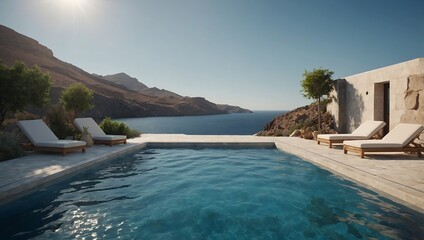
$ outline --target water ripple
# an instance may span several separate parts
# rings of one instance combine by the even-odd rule
[[[282,153],[273,149],[180,149],[147,149],[126,158],[118,159],[104,165],[96,171],[92,170],[45,189],[0,209],[0,239],[26,239],[30,238],[53,239],[96,239],[262,239],[421,239],[424,235],[424,215],[397,204],[375,193],[314,166],[292,155]]]

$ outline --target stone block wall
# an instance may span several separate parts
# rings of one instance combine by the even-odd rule
[[[407,89],[405,92],[404,97],[405,111],[401,117],[400,122],[405,123],[415,123],[424,124],[424,74],[417,74],[415,75],[411,75],[407,80]],[[420,139],[424,140],[424,133],[420,135]]]
[[[424,125],[424,58],[418,58],[412,60],[342,78],[338,80],[338,86],[331,94],[333,101],[327,107],[328,111],[333,115],[336,122],[336,128],[339,133],[350,132],[354,130],[363,122],[367,120],[383,120],[383,84],[390,83],[390,117],[389,124],[390,130],[401,122],[406,123],[419,123]]]

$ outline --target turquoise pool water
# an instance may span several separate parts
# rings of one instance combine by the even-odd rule
[[[273,149],[177,149],[145,149],[138,153],[111,161],[79,174],[0,208],[0,239],[118,239],[212,239],[424,239],[424,215],[393,202],[371,191],[336,176],[292,155]]]

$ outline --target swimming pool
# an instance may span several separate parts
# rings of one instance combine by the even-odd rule
[[[218,149],[214,148],[194,149],[179,148],[173,149],[145,149],[135,154],[110,161],[32,194],[0,208],[0,239],[25,239],[29,238],[62,239],[86,238],[113,239],[120,237],[124,239],[331,239],[421,239],[424,235],[424,215],[393,202],[373,192],[334,175],[294,156],[274,149]]]

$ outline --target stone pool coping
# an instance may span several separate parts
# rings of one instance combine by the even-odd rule
[[[34,191],[63,177],[77,172],[104,161],[128,154],[149,146],[178,147],[214,146],[249,147],[267,147],[274,146],[283,151],[296,155],[301,158],[370,189],[378,192],[393,200],[424,213],[424,160],[414,155],[398,153],[373,154],[362,159],[356,154],[344,154],[340,146],[330,149],[325,145],[317,145],[315,141],[298,138],[280,137],[235,136],[223,135],[195,135],[173,134],[143,134],[140,138],[130,139],[126,145],[116,145],[112,147],[99,145],[87,149],[86,153],[77,152],[62,156],[57,154],[31,153],[24,157],[8,161],[0,162],[0,204],[10,201],[30,192]]]

